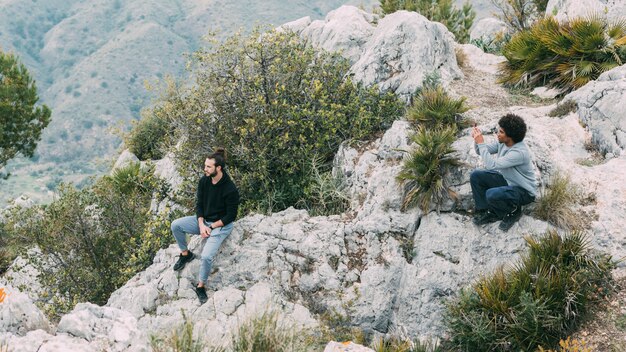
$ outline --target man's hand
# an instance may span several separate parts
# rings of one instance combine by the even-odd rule
[[[472,139],[473,137],[476,144],[480,144],[484,143],[484,138],[482,134],[482,133],[478,127],[473,127],[471,133]]]
[[[202,238],[207,238],[209,237],[211,232],[211,228],[203,224],[200,224],[199,226],[200,232],[200,236],[201,234]]]

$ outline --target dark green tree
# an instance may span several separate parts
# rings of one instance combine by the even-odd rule
[[[42,130],[49,124],[51,111],[46,105],[34,106],[39,99],[35,83],[29,74],[26,68],[14,55],[0,52],[0,169],[5,166],[7,162],[19,154],[29,157],[33,156],[37,143],[40,139]]]

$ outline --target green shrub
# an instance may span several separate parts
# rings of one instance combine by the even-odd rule
[[[553,117],[561,117],[567,115],[572,112],[576,112],[577,108],[577,105],[575,101],[571,100],[567,100],[567,101],[559,103],[555,108],[548,113],[548,116]]]
[[[581,229],[585,227],[585,220],[580,213],[575,211],[574,208],[582,199],[581,190],[575,185],[571,181],[569,176],[556,173],[551,178],[545,190],[541,192],[540,196],[537,200],[534,214],[537,218],[547,221],[556,226],[567,229]]]
[[[462,127],[464,123],[459,115],[469,109],[465,104],[465,97],[455,99],[449,96],[441,86],[433,88],[426,88],[420,91],[414,100],[413,104],[408,110],[406,116],[407,120],[415,126],[423,126],[427,128],[438,128],[448,126]]]
[[[448,303],[445,320],[449,331],[450,343],[461,351],[492,351],[496,350],[531,351],[541,346],[555,346],[561,338],[567,336],[580,324],[590,304],[607,293],[612,282],[611,270],[616,266],[609,255],[591,252],[587,237],[579,232],[572,232],[562,237],[552,229],[539,238],[531,237],[525,239],[530,250],[509,271],[499,267],[492,275],[481,278],[469,289],[463,290],[460,296]]]
[[[141,160],[155,160],[160,159],[164,156],[163,149],[165,139],[170,128],[166,119],[163,118],[153,110],[152,111],[144,113],[139,121],[134,121],[132,129],[125,137],[125,143],[129,150]]]
[[[162,188],[149,170],[141,170],[137,164],[116,171],[112,176],[103,176],[93,185],[80,190],[65,184],[59,185],[57,197],[49,205],[40,205],[16,211],[9,216],[5,230],[9,231],[14,239],[22,244],[21,252],[25,252],[28,246],[35,245],[41,250],[42,256],[28,258],[40,273],[39,280],[46,289],[50,303],[44,308],[54,318],[72,309],[76,303],[88,301],[97,304],[105,304],[111,293],[124,284],[134,275],[152,263],[152,259],[157,250],[171,243],[171,235],[163,230],[165,221],[158,222],[158,218],[153,219],[149,209],[154,189]]]
[[[322,167],[318,158],[313,158],[311,162],[312,164],[310,169],[313,174],[309,176],[312,181],[305,189],[303,199],[299,205],[309,210],[310,214],[314,216],[340,214],[344,212],[349,207],[349,198],[345,190],[345,186],[341,180],[333,175],[329,165]]]
[[[451,146],[456,138],[456,128],[449,126],[444,128],[434,129],[419,128],[416,134],[411,137],[413,142],[417,145],[415,149],[409,152],[408,156],[404,161],[403,167],[397,178],[404,188],[404,194],[403,209],[416,204],[425,212],[429,211],[433,203],[437,210],[446,197],[457,197],[447,183],[446,178],[452,167],[461,165],[460,161],[452,155],[455,151]]]
[[[404,113],[404,104],[391,93],[381,93],[377,87],[366,88],[352,82],[347,76],[350,63],[337,54],[316,51],[305,43],[295,33],[272,31],[262,33],[257,28],[248,36],[236,34],[211,50],[196,52],[194,75],[197,79],[196,85],[158,104],[169,109],[168,116],[173,116],[173,123],[177,128],[173,143],[183,140],[177,152],[181,175],[186,179],[188,198],[193,198],[201,166],[212,147],[223,146],[228,154],[228,168],[239,188],[242,199],[241,212],[253,210],[263,212],[278,211],[294,205],[306,197],[305,191],[313,182],[310,158],[317,155],[324,164],[330,162],[342,141],[367,139],[389,127],[394,120]]]
[[[383,14],[389,14],[401,10],[414,11],[419,13],[432,21],[441,22],[455,35],[457,42],[462,43],[466,43],[469,39],[469,33],[476,15],[470,3],[466,1],[461,9],[456,8],[452,0],[379,0],[381,9]]]
[[[529,29],[515,34],[504,47],[503,54],[507,60],[502,66],[500,71],[501,75],[500,82],[510,86],[532,87],[539,86],[548,86],[567,92],[576,89],[597,78],[600,74],[620,65],[626,60],[626,22],[617,22],[609,24],[606,19],[598,17],[580,18],[560,24],[553,16],[539,20]]]

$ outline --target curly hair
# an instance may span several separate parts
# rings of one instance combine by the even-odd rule
[[[527,131],[527,127],[524,121],[520,116],[510,113],[502,117],[501,117],[498,123],[500,127],[504,130],[505,134],[509,137],[516,143],[523,141],[525,137]]]

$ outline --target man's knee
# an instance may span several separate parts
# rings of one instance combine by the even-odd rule
[[[182,219],[182,218],[177,218],[179,219],[175,219],[171,224],[171,231],[174,232],[179,231],[181,228],[180,224]]]
[[[480,169],[476,169],[472,171],[470,175],[470,182],[475,183],[482,179],[486,172],[485,171],[485,170]]]
[[[203,254],[201,256],[201,260],[204,261],[205,261],[209,264],[211,264],[214,257],[214,255],[212,254],[207,255]]]
[[[486,191],[485,197],[488,203],[490,203],[501,200],[502,198],[502,193],[500,189],[496,188],[491,188]]]

